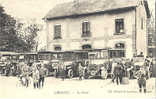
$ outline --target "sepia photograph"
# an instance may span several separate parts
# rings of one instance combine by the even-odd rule
[[[156,4],[156,0],[0,0],[0,99],[83,99],[129,99],[156,99],[156,24],[155,20],[156,16],[155,8]]]

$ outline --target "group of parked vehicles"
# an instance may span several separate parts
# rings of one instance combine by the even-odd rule
[[[139,67],[144,65],[144,58],[142,57],[135,57],[133,61],[133,67],[130,65],[132,61],[127,59],[121,58],[113,58],[115,59],[109,58],[108,50],[104,49],[99,49],[101,50],[94,50],[82,51],[78,51],[52,52],[44,51],[46,52],[30,53],[23,53],[9,54],[1,55],[0,68],[0,73],[3,75],[9,75],[9,74],[14,76],[18,75],[18,66],[17,66],[20,61],[22,61],[26,63],[30,66],[34,63],[40,63],[41,61],[44,62],[45,68],[47,68],[48,72],[48,76],[51,76],[60,77],[63,68],[65,71],[65,77],[69,78],[78,77],[79,75],[79,65],[77,64],[81,63],[84,68],[85,66],[85,74],[84,78],[86,79],[91,78],[96,78],[100,77],[101,78],[105,78],[112,77],[112,64],[114,60],[120,61],[122,63],[123,59],[125,61],[124,65],[127,66],[126,69],[128,72],[127,76],[132,79],[135,73],[135,72],[139,70]],[[148,75],[152,76],[152,71],[151,71],[153,63],[150,60],[149,72],[148,70]],[[106,75],[102,75],[104,71]]]

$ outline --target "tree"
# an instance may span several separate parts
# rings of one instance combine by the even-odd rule
[[[17,20],[9,15],[5,13],[4,9],[1,5],[0,7],[0,51],[6,51],[23,52],[28,52],[35,48],[35,47],[37,44],[36,40],[35,39],[37,36],[37,32],[41,30],[41,25],[40,25],[36,23],[27,24],[23,23],[18,20]]]
[[[25,48],[24,51],[31,51],[35,49],[36,50],[37,45],[38,47],[38,43],[36,39],[37,38],[37,34],[41,29],[42,31],[42,25],[39,24],[33,21],[30,22],[32,23],[27,24],[29,23],[24,23],[20,22],[18,23],[17,28],[18,37],[22,39],[25,43],[24,48]]]
[[[14,49],[14,45],[11,43],[15,42],[16,39],[17,41],[16,30],[15,31],[16,24],[16,20],[12,17],[11,16],[6,14],[2,6],[0,6],[0,50],[9,51],[15,50]]]

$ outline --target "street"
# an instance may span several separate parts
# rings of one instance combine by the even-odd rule
[[[60,78],[49,77],[45,79],[45,84],[44,88],[38,89],[34,89],[31,81],[31,85],[27,88],[24,87],[20,85],[18,79],[15,77],[7,77],[1,76],[0,79],[0,98],[6,99],[15,98],[25,98],[23,99],[30,98],[38,98],[36,99],[43,98],[47,98],[49,99],[54,97],[63,99],[75,97],[73,98],[90,98],[88,97],[97,98],[95,99],[103,97],[106,98],[106,97],[113,98],[114,98],[118,96],[123,97],[137,97],[142,98],[140,97],[147,98],[151,98],[155,96],[156,82],[156,78],[152,78],[148,80],[147,81],[147,92],[146,94],[142,93],[139,93],[139,91],[136,79],[132,80],[130,80],[128,85],[116,85],[115,83],[111,83],[111,79],[104,80],[100,79],[95,79],[81,80],[83,81],[78,80],[78,78],[69,79],[65,79],[63,82]]]

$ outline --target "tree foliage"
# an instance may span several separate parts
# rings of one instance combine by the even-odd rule
[[[24,41],[25,45],[25,51],[30,51],[36,49],[37,43],[36,39],[37,35],[37,34],[41,29],[41,25],[36,23],[27,24],[25,23],[18,23],[17,34],[18,32],[18,37],[22,40]]]
[[[9,51],[14,50],[14,47],[12,43],[14,43],[17,38],[16,33],[15,26],[16,28],[16,20],[14,18],[9,15],[7,15],[4,11],[3,7],[1,5],[0,7],[0,50]]]
[[[25,27],[25,23],[20,22],[16,20],[14,20],[16,19],[10,16],[11,15],[6,14],[3,7],[1,5],[0,7],[0,51],[6,51],[23,52],[28,52],[32,50],[36,45],[37,44],[35,39],[37,36],[37,32],[40,31],[40,28],[38,24],[34,23],[30,24],[26,26]]]

